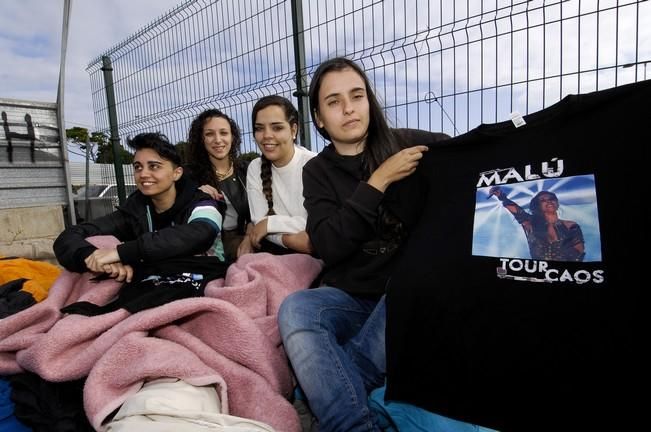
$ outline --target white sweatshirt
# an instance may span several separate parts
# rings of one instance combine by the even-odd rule
[[[252,223],[257,223],[266,217],[268,234],[266,238],[276,244],[285,247],[282,241],[282,234],[304,231],[306,227],[307,213],[303,205],[303,194],[302,173],[303,167],[316,153],[299,146],[295,146],[295,151],[290,163],[280,168],[271,165],[273,206],[276,215],[266,216],[268,209],[268,203],[262,191],[262,182],[260,177],[261,165],[261,158],[253,160],[248,167],[247,176],[247,191]]]

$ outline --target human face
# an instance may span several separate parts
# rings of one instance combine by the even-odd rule
[[[224,117],[211,117],[204,122],[202,134],[204,146],[212,162],[214,162],[228,158],[232,146],[233,136],[229,122]]]
[[[134,170],[134,177],[137,187],[143,195],[148,196],[153,199],[163,199],[171,197],[173,202],[176,193],[175,186],[175,181],[181,177],[183,171],[181,167],[175,167],[171,161],[162,158],[157,152],[152,149],[145,148],[137,151],[134,156],[133,166]]]
[[[254,127],[254,136],[258,146],[266,158],[272,162],[277,167],[281,167],[287,165],[291,160],[294,154],[294,142],[297,131],[297,124],[290,125],[286,118],[284,111],[280,106],[272,105],[257,111]]]
[[[364,80],[358,73],[351,68],[347,68],[339,71],[332,71],[325,74],[322,79],[318,95],[318,109],[316,116],[318,126],[326,130],[338,152],[346,154],[357,154],[363,150],[369,126],[369,103]]]
[[[558,208],[558,202],[553,195],[547,194],[542,194],[537,198],[539,203],[539,207],[542,212],[555,212]]]

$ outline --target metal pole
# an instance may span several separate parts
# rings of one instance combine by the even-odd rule
[[[71,182],[70,168],[69,164],[67,136],[65,128],[64,102],[65,80],[65,66],[69,24],[71,5],[72,0],[65,0],[64,4],[62,34],[62,39],[60,67],[57,96],[57,121],[58,125],[61,151],[61,155],[66,181],[66,188],[68,211],[68,218],[72,226],[76,224],[76,219]]]
[[[110,138],[114,159],[114,164],[118,197],[120,206],[124,203],[126,196],[122,163],[120,156],[120,141],[118,127],[114,89],[111,60],[109,56],[102,56],[102,68],[106,92],[110,131],[111,135]]]
[[[304,30],[303,23],[302,0],[291,0],[293,37],[295,67],[296,85],[297,89],[294,95],[298,100],[298,109],[301,120],[301,125],[299,133],[300,139],[300,144],[306,148],[311,149],[310,135],[307,127],[310,117],[309,104],[306,81],[304,75],[306,67],[305,62]]]
[[[85,220],[86,222],[90,221],[90,210],[89,193],[89,189],[90,177],[89,170],[90,148],[91,144],[90,137],[90,133],[88,133],[86,139],[86,162],[85,185]]]

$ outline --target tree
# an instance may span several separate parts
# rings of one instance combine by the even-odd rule
[[[111,144],[108,140],[108,138],[105,134],[101,134],[107,139],[107,142],[102,144],[98,145],[98,149],[96,163],[114,163],[113,150]],[[120,158],[122,164],[131,164],[133,161],[133,154],[128,151],[120,145],[118,146]]]
[[[68,142],[77,145],[81,151],[85,152],[87,144],[88,136],[88,129],[81,127],[74,127],[66,130],[66,135]],[[91,146],[88,152],[90,159],[94,161],[96,160],[96,155],[95,148],[101,140],[103,133],[93,133],[94,136],[90,138]],[[85,153],[78,153],[71,150],[71,152],[85,157]]]
[[[89,150],[90,159],[97,163],[113,163],[113,153],[111,144],[108,135],[102,132],[92,132],[90,135],[91,148]],[[80,150],[86,151],[86,142],[88,138],[88,129],[81,127],[74,127],[66,130],[67,139],[71,142],[79,146]],[[122,164],[131,164],[134,156],[120,145],[119,150]]]

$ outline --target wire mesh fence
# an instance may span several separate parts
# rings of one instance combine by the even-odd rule
[[[297,87],[297,76],[307,84],[320,61],[336,56],[346,56],[358,62],[367,72],[393,126],[412,127],[458,135],[481,124],[508,120],[510,112],[532,113],[557,102],[568,94],[584,93],[647,79],[647,68],[651,62],[651,2],[606,0],[497,1],[465,0],[328,0],[304,2],[297,0],[188,0],[103,54],[112,59],[119,129],[121,138],[145,131],[162,131],[173,143],[185,141],[191,120],[206,108],[219,108],[235,119],[242,130],[243,152],[255,150],[250,115],[253,103],[264,95],[279,94],[290,98],[297,106],[303,94]],[[89,64],[97,129],[108,134],[109,128],[100,56]],[[307,116],[302,119],[307,141],[316,152],[325,146]]]

